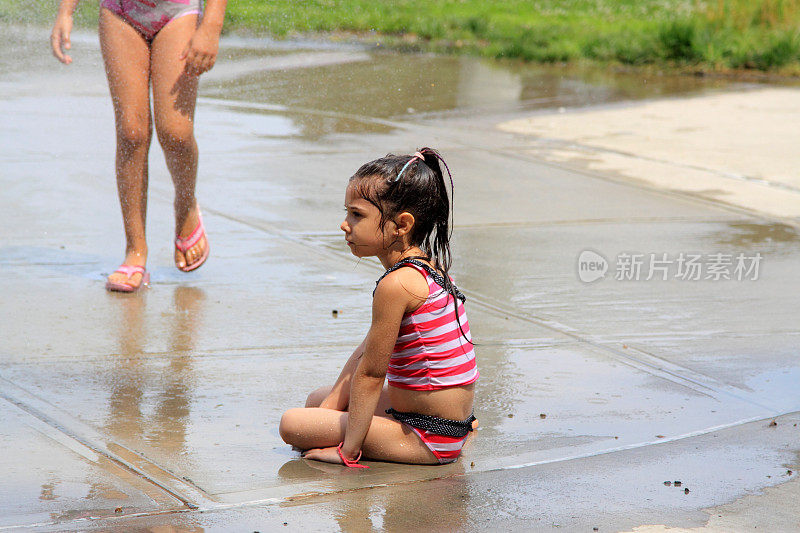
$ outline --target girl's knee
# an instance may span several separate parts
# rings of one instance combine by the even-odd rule
[[[302,408],[294,408],[288,410],[282,415],[279,426],[279,433],[283,441],[288,444],[295,444],[297,437],[301,432]]]
[[[331,387],[322,387],[311,392],[307,397],[305,404],[305,408],[315,407],[319,407],[331,391]]]
[[[164,150],[174,153],[188,153],[195,151],[195,140],[192,128],[165,128],[167,127],[157,128],[159,142]]]
[[[126,148],[133,149],[149,144],[151,135],[148,123],[139,124],[132,122],[127,122],[119,125],[117,129],[117,139],[121,146]]]

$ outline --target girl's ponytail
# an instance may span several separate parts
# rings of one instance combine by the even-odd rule
[[[435,233],[432,242],[428,243],[428,249],[422,248],[434,262],[437,268],[442,272],[444,284],[443,289],[452,296],[457,324],[462,335],[467,338],[460,322],[458,307],[460,297],[464,298],[450,278],[449,273],[452,257],[450,247],[450,238],[452,234],[452,222],[454,203],[454,187],[452,176],[446,163],[439,153],[431,148],[426,147],[417,151],[424,156],[424,163],[433,171],[437,184],[439,209],[434,225]],[[441,168],[442,164],[447,172],[450,183],[450,193],[448,202],[447,186]]]
[[[452,224],[453,196],[454,192],[452,178],[449,169],[440,154],[432,148],[426,147],[417,151],[424,156],[424,163],[433,171],[436,184],[436,201],[437,207],[433,223],[433,241],[428,240],[426,248],[422,248],[435,263],[445,276],[446,280],[449,280],[448,274],[452,259],[449,243],[452,232]],[[442,170],[442,164],[447,171],[450,183],[450,198],[448,199],[447,187]]]

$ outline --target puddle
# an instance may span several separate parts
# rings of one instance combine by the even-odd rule
[[[691,93],[729,86],[730,82],[685,77],[663,76],[644,81],[638,76],[602,72],[592,69],[563,69],[467,57],[438,56],[421,54],[407,55],[381,52],[368,55],[362,60],[342,64],[245,74],[233,81],[228,80],[205,84],[203,93],[208,96],[261,103],[266,102],[292,107],[309,108],[368,117],[393,118],[428,116],[432,118],[443,113],[463,114],[476,111],[499,113],[524,110],[594,105],[625,100]]]
[[[736,247],[743,247],[756,244],[770,245],[787,244],[795,244],[800,243],[800,235],[796,229],[790,226],[779,223],[754,223],[736,222],[727,224],[730,229],[719,233],[716,239],[719,244]]]

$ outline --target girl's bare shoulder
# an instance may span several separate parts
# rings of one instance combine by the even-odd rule
[[[426,277],[414,267],[404,267],[391,272],[381,280],[376,291],[376,297],[380,295],[391,298],[401,300],[405,305],[407,312],[412,312],[421,306],[427,299],[429,295],[429,287]]]

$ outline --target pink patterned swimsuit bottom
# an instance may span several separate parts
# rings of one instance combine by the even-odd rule
[[[101,6],[116,14],[150,41],[171,21],[186,15],[201,14],[202,10],[202,0],[102,0]]]

